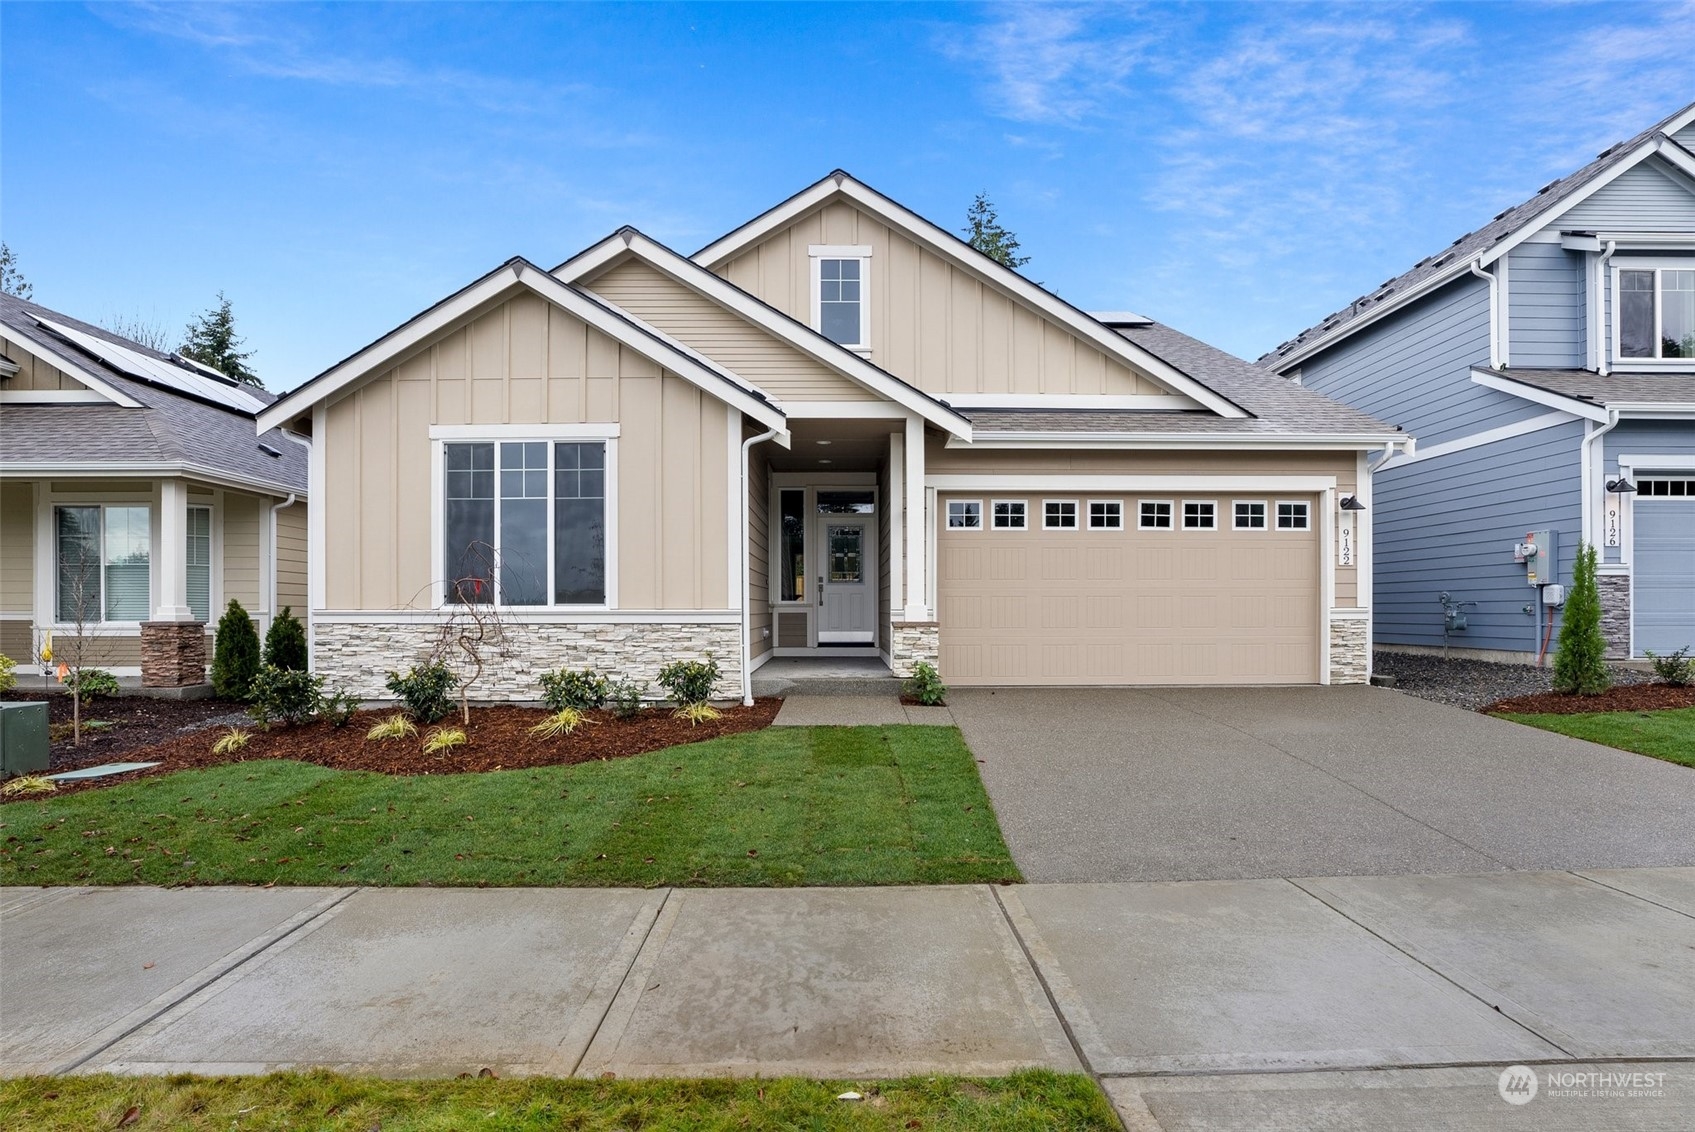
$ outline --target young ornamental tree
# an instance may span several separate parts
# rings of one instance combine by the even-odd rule
[[[1605,663],[1606,644],[1601,627],[1602,617],[1596,577],[1597,559],[1595,548],[1587,543],[1579,543],[1572,586],[1567,596],[1554,664],[1553,687],[1556,692],[1567,694],[1594,695],[1605,692],[1612,682]]]
[[[264,664],[286,671],[306,671],[308,667],[308,652],[305,628],[300,620],[292,615],[291,607],[285,606],[273,621],[266,635],[264,650]]]
[[[237,600],[231,599],[216,631],[211,679],[215,693],[221,698],[244,701],[250,698],[253,681],[259,670],[261,659],[260,644],[257,632],[249,615]]]

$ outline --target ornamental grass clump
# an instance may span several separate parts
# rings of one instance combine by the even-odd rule
[[[237,727],[229,727],[224,732],[214,743],[212,749],[213,753],[220,756],[230,756],[246,748],[251,738],[251,734],[248,730]]]
[[[27,775],[11,779],[0,785],[0,796],[15,797],[33,796],[57,792],[58,787],[56,781],[41,775]]]
[[[552,713],[529,730],[531,734],[543,738],[555,738],[572,733],[584,720],[582,713],[574,707],[564,707]]]
[[[388,741],[417,736],[417,725],[405,714],[395,713],[378,722],[367,731],[366,737],[367,741]]]
[[[427,754],[442,754],[466,744],[468,740],[466,732],[460,728],[436,728],[429,733],[423,745],[423,751]]]

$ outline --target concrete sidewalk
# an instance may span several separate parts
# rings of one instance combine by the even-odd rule
[[[1675,1128],[1695,1104],[1695,869],[987,887],[732,890],[208,889],[0,889],[0,1072],[249,1072],[311,1066],[395,1076],[448,1076],[489,1066],[503,1074],[677,1076],[802,1074],[855,1079],[923,1073],[998,1074],[1023,1065],[1093,1072],[1133,1129],[1309,1127],[1345,1113],[1338,1126]],[[1656,1096],[1551,1095],[1517,1109],[1495,1095],[1500,1069],[1509,1064],[1665,1073]]]

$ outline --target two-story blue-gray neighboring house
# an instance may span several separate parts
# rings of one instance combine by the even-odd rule
[[[1579,539],[1601,548],[1601,592],[1611,656],[1625,657],[1695,645],[1695,110],[1693,103],[1500,215],[1261,358],[1258,364],[1405,429],[1417,440],[1415,452],[1382,461],[1375,476],[1374,644],[1415,650],[1445,645],[1444,595],[1465,614],[1466,628],[1447,635],[1452,646],[1497,659],[1521,659],[1537,651],[1559,614],[1544,605],[1516,548],[1530,531],[1555,531],[1557,558],[1542,579],[1569,585]]]

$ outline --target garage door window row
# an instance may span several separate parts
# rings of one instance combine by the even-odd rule
[[[1213,500],[1137,500],[1138,530],[1172,530],[1217,531],[1219,527],[1218,503]],[[1239,531],[1269,530],[1304,531],[1311,529],[1310,503],[1299,501],[1236,500],[1232,502],[1233,529]],[[1030,529],[1027,500],[989,500],[988,528],[1003,531],[1024,531]],[[1079,530],[1084,513],[1078,500],[1041,500],[1042,530]],[[951,530],[985,530],[984,502],[980,500],[949,500],[947,504],[947,528]],[[1124,530],[1123,500],[1089,500],[1085,508],[1088,530]]]

